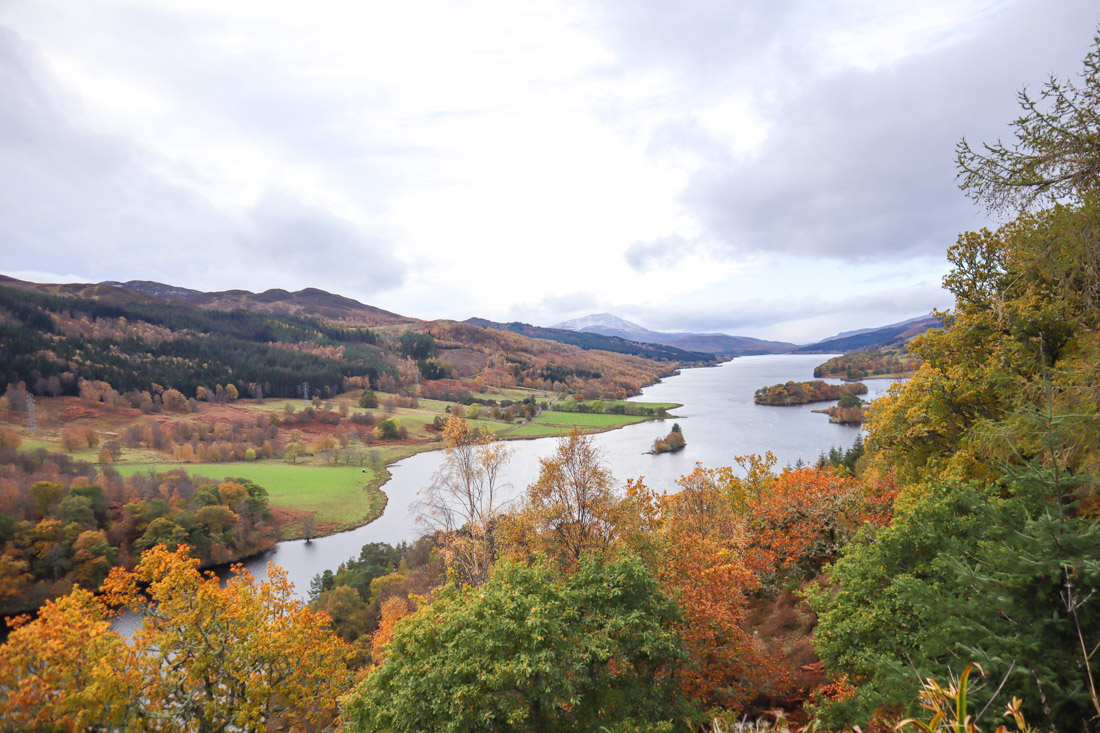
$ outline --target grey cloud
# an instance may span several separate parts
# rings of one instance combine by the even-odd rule
[[[729,154],[728,141],[720,140],[706,130],[696,119],[689,117],[678,117],[661,124],[655,128],[649,139],[647,152],[655,157],[673,157],[686,150],[691,152],[704,160],[713,159],[721,160]]]
[[[328,181],[357,191],[357,203],[371,214],[382,214],[400,186],[420,185],[439,173],[439,159],[451,153],[439,149],[436,140],[395,141],[389,128],[400,111],[396,97],[401,91],[376,82],[302,75],[291,61],[275,56],[261,46],[242,54],[219,46],[222,36],[250,36],[265,31],[251,19],[192,14],[185,6],[168,9],[126,6],[111,15],[119,37],[144,38],[145,42],[131,46],[117,44],[110,49],[117,64],[142,74],[149,84],[165,91],[187,109],[196,126],[243,131],[291,157],[324,169]]]
[[[1006,124],[1018,115],[1014,92],[1027,83],[1039,84],[1050,70],[1076,75],[1098,20],[1094,1],[1061,2],[1055,14],[1047,3],[1021,2],[1003,5],[984,19],[976,34],[941,39],[933,50],[872,70],[825,71],[814,66],[815,51],[803,26],[814,9],[745,8],[745,3],[690,3],[688,9],[654,1],[630,5],[627,12],[604,11],[605,35],[624,63],[676,73],[674,116],[650,135],[649,152],[660,157],[686,151],[703,161],[680,195],[683,208],[698,219],[711,251],[737,259],[759,252],[790,256],[827,256],[853,261],[898,260],[943,253],[959,231],[984,223],[955,185],[954,145],[965,134],[972,140],[991,140],[1006,134]],[[732,136],[709,133],[697,123],[694,110],[725,98],[738,99],[748,95],[759,102],[758,113],[771,125],[765,143],[748,158],[731,153]],[[627,257],[635,268],[646,261],[646,246],[636,244]],[[761,70],[758,78],[747,75],[748,68]]]
[[[272,193],[245,214],[223,210],[188,187],[164,175],[164,164],[136,145],[92,128],[78,102],[60,93],[32,46],[9,29],[0,29],[0,88],[5,89],[5,104],[0,106],[0,220],[4,221],[5,240],[0,266],[9,271],[42,269],[43,261],[98,279],[171,279],[177,284],[206,289],[237,287],[260,289],[275,286],[300,287],[333,281],[364,294],[401,284],[406,268],[381,239],[358,230],[353,224],[325,210],[303,204],[287,194]]]
[[[594,0],[592,4],[606,40],[625,64],[638,69],[669,69],[682,76],[687,88],[723,86],[741,78],[744,68],[777,55],[776,46],[787,46],[785,39],[793,36],[788,20],[797,14],[797,3],[753,3],[715,2],[711,0],[682,0],[673,4],[662,0],[636,0],[626,3],[609,0]],[[798,44],[792,44],[785,55],[791,59],[797,52]]]
[[[564,294],[548,294],[538,301],[512,305],[508,311],[508,318],[537,325],[550,325],[574,317],[600,310],[601,304],[597,296],[589,292],[578,291]]]
[[[691,244],[682,237],[675,235],[670,235],[646,242],[635,242],[629,246],[625,254],[625,258],[629,266],[636,271],[643,272],[655,269],[663,265],[671,264],[687,250],[691,248]]]
[[[355,288],[359,293],[395,288],[405,280],[406,266],[392,254],[387,244],[378,238],[362,232],[351,222],[322,209],[308,205],[285,193],[273,192],[261,199],[250,211],[240,240],[243,250],[257,253],[260,258],[269,258],[300,275],[304,273]]]
[[[926,100],[940,89],[934,78],[892,79],[852,72],[789,104],[761,150],[749,162],[728,155],[723,159],[712,159],[692,179],[682,195],[683,205],[697,216],[722,251],[734,256],[754,251],[838,257],[854,260],[893,259],[944,251],[970,207],[954,187],[952,154],[955,137],[953,126],[929,108]]]
[[[556,312],[566,312],[591,309],[597,307],[599,302],[596,296],[588,292],[575,292],[564,294],[551,294],[544,297],[540,303],[540,308]]]
[[[99,277],[121,279],[156,271],[161,265],[186,261],[203,243],[215,245],[224,219],[201,198],[150,173],[152,162],[135,146],[81,124],[81,107],[57,92],[33,48],[12,31],[0,28],[0,83],[5,93],[5,103],[0,106],[0,220],[4,221],[3,265],[9,269],[39,269],[44,261]],[[118,269],[107,270],[105,263],[117,263]],[[137,248],[144,250],[141,259],[133,256]]]

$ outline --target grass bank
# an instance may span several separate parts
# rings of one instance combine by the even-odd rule
[[[381,467],[293,465],[278,460],[247,463],[180,463],[130,464],[116,466],[120,474],[127,475],[144,471],[158,472],[180,468],[193,475],[199,475],[220,481],[229,478],[244,478],[264,487],[268,491],[270,507],[277,513],[283,509],[281,539],[293,539],[304,535],[303,519],[308,515],[315,515],[317,534],[334,533],[366,524],[381,515],[387,500],[380,487],[389,479],[389,471]]]

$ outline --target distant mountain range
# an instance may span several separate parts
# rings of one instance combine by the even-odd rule
[[[637,324],[608,313],[600,313],[555,324],[552,328],[588,333],[596,333],[640,342],[666,345],[689,351],[732,356],[789,353],[797,348],[796,344],[715,333],[672,333],[651,331]]]
[[[634,340],[639,340],[657,334],[637,324],[609,313],[600,313],[567,320],[553,325],[552,328],[575,331],[603,333],[610,336],[612,331],[617,335]]]
[[[939,319],[933,316],[924,316],[877,328],[845,332],[816,343],[802,346],[794,349],[794,353],[846,353],[860,350],[897,348],[905,345],[914,337],[927,330],[941,325]]]
[[[736,356],[758,354],[803,353],[846,353],[857,350],[895,348],[903,346],[912,338],[930,328],[940,326],[939,319],[933,316],[921,316],[885,326],[843,332],[818,342],[801,346],[790,343],[712,333],[678,333],[656,332],[609,313],[600,313],[569,320],[553,325],[552,330],[565,329],[580,333],[592,333],[634,341],[671,346],[685,350],[719,355]]]
[[[241,310],[266,314],[321,318],[348,325],[372,326],[419,322],[414,319],[361,303],[355,300],[314,288],[308,288],[293,292],[279,289],[270,289],[258,294],[243,290],[204,292],[151,281],[137,280],[125,282],[107,281],[98,283],[46,284],[28,282],[0,275],[0,285],[49,294],[88,298],[121,304],[166,301],[183,303],[203,309],[224,311]]]
[[[558,328],[541,327],[519,322],[502,323],[474,317],[468,319],[464,322],[481,327],[508,331],[526,336],[575,345],[587,350],[596,349],[618,353],[630,354],[661,361],[712,363],[718,359],[714,354],[685,350],[671,346],[635,340],[592,332],[584,332]]]
[[[914,325],[919,325],[925,322],[933,316],[924,315],[905,320],[897,323],[879,327],[859,329],[850,331],[841,332],[836,335],[823,340],[824,341],[830,341],[848,337],[855,336],[880,330],[895,328],[899,326]]]

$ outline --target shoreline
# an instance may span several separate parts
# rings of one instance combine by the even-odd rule
[[[382,517],[389,504],[389,496],[383,488],[392,478],[391,467],[409,458],[425,453],[442,450],[442,441],[407,446],[410,452],[376,469],[378,474],[360,488],[364,492],[377,491],[382,499],[380,507],[347,524],[327,525],[325,529],[318,528],[310,539],[319,539],[358,529],[367,525]],[[677,418],[667,414],[663,416],[646,416],[641,420],[604,426],[582,426],[584,434],[596,434],[609,432],[633,425]],[[280,535],[276,543],[306,541],[306,536],[299,520],[279,527]],[[569,426],[552,426],[560,429],[555,433],[547,435],[524,435],[510,436],[506,433],[498,435],[504,442],[557,439],[568,435]],[[121,463],[109,464],[112,468],[130,467],[153,471],[162,470],[186,469],[184,465],[166,462],[162,464],[152,463]],[[270,509],[288,512],[300,516],[301,510],[271,505]],[[231,467],[242,462],[234,461],[215,464],[224,467],[231,473]],[[666,408],[666,412],[683,407],[682,402]],[[302,464],[303,468],[326,469],[325,465],[314,466]],[[262,555],[266,550],[255,555],[238,558],[235,562]],[[520,423],[513,427],[518,428],[531,423]],[[206,467],[211,464],[196,464]]]
[[[442,450],[441,443],[429,443],[424,447],[383,466],[379,471],[380,475],[363,487],[363,491],[376,490],[383,496],[383,502],[377,513],[363,521],[315,533],[311,539],[318,539],[358,529],[367,525],[382,517],[389,504],[389,495],[384,491],[384,487],[393,478],[389,468],[411,457],[425,453]],[[676,419],[675,416],[667,414],[663,416],[650,416],[638,421],[595,428],[583,431],[586,434],[596,434],[614,431],[631,425]],[[556,439],[566,436],[567,432],[541,436],[534,435],[509,437],[505,435],[500,436],[505,442]],[[283,542],[306,541],[305,536],[296,535],[279,538],[277,544]],[[666,408],[666,412],[682,407],[682,404],[677,404],[673,407]],[[377,482],[377,486],[370,486]],[[521,427],[524,423],[515,427]]]

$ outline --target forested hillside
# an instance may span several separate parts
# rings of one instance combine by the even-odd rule
[[[839,378],[849,381],[857,381],[871,377],[897,377],[909,375],[919,366],[919,362],[906,347],[895,349],[877,349],[856,351],[834,357],[814,368],[814,378]]]
[[[659,354],[660,362],[628,354],[618,355],[451,322],[422,322],[375,327],[351,326],[314,316],[261,313],[244,310],[210,310],[103,285],[78,290],[95,297],[47,294],[23,287],[0,286],[0,388],[10,389],[20,385],[33,395],[79,395],[81,382],[103,382],[119,394],[136,395],[132,401],[157,400],[164,389],[172,388],[192,398],[198,390],[232,385],[241,396],[296,397],[307,381],[314,394],[329,396],[348,388],[349,381],[392,391],[426,380],[464,376],[447,359],[447,349],[478,352],[476,372],[489,384],[539,386],[547,389],[594,390],[600,395],[633,394],[680,366],[671,353]],[[404,335],[409,332],[423,335],[419,352]],[[684,354],[684,363],[695,363],[698,355]]]
[[[706,364],[713,363],[718,359],[713,354],[688,351],[671,346],[634,341],[620,337],[585,331],[576,331],[560,328],[546,328],[518,322],[499,323],[479,318],[470,318],[464,322],[483,327],[509,331],[534,338],[545,339],[579,346],[585,349],[595,349],[618,353],[625,353],[663,361],[677,361],[682,364]]]

